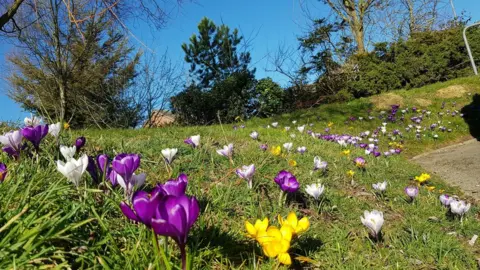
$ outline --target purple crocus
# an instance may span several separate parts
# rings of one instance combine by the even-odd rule
[[[162,191],[157,187],[152,192],[148,193],[145,191],[138,191],[133,195],[132,202],[133,210],[129,205],[124,202],[121,202],[120,207],[124,215],[128,218],[137,222],[140,222],[144,224],[149,228],[151,228],[151,224],[156,212],[161,199],[163,195]]]
[[[33,144],[34,148],[38,151],[41,140],[48,134],[48,124],[44,125],[38,125],[34,127],[32,126],[27,126],[22,129],[22,135]]]
[[[354,163],[356,167],[357,166],[359,168],[365,168],[366,164],[366,160],[362,157],[358,157],[354,159]]]
[[[167,195],[162,198],[159,203],[155,213],[155,217],[151,221],[151,226],[156,234],[171,237],[178,245],[181,251],[182,269],[186,270],[186,252],[185,248],[189,231],[198,218],[200,210],[198,202],[195,197],[189,197],[185,195],[175,196]]]
[[[407,186],[405,189],[406,196],[407,195],[410,199],[412,202],[416,196],[417,196],[419,191],[417,186]]]
[[[182,173],[176,178],[178,179],[172,179],[168,180],[165,184],[158,185],[158,186],[162,191],[164,195],[180,196],[185,194],[186,188],[188,183],[188,179],[187,175]]]
[[[81,150],[80,149],[84,146],[86,142],[86,138],[83,136],[79,137],[78,137],[75,142],[75,147],[76,145],[77,152]]]
[[[299,188],[299,183],[294,175],[288,171],[282,170],[277,175],[274,179],[274,181],[278,184],[282,191],[291,193],[296,192]]]
[[[266,151],[268,149],[268,145],[266,144],[262,144],[261,143],[260,148],[262,151]]]
[[[123,153],[116,156],[112,163],[112,169],[117,173],[116,180],[125,190],[127,197],[131,197],[130,196],[133,190],[134,186],[139,186],[143,184],[145,180],[145,174],[136,175],[134,172],[137,170],[140,164],[140,156],[136,154],[127,154]]]
[[[98,178],[99,180],[98,173],[98,168],[96,164],[95,163],[94,159],[90,156],[88,156],[88,164],[86,169],[87,171],[90,175],[92,179],[95,183],[98,183]]]
[[[4,163],[0,162],[0,183],[3,182],[7,174],[7,167]]]

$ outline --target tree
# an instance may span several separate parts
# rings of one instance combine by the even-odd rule
[[[259,80],[256,86],[257,99],[256,101],[257,105],[256,108],[258,116],[271,116],[280,113],[283,107],[284,97],[284,90],[275,82],[270,78],[265,78],[260,80]]]
[[[75,127],[81,127],[93,125],[98,127],[109,126],[118,126],[125,127],[137,125],[140,120],[139,114],[141,110],[139,105],[132,102],[131,95],[128,91],[136,74],[135,68],[141,55],[134,53],[132,48],[128,46],[126,37],[113,28],[110,20],[103,16],[93,16],[81,25],[81,31],[77,31],[75,23],[70,22],[69,12],[62,0],[38,1],[39,9],[45,11],[35,24],[24,30],[16,45],[22,48],[21,52],[16,53],[9,57],[9,61],[13,64],[13,72],[8,78],[12,86],[8,93],[11,98],[22,105],[27,110],[32,111],[47,118],[63,121],[67,120]],[[81,5],[81,0],[75,1],[70,0],[71,6],[79,6],[75,13],[81,15],[90,14],[95,11]]]
[[[243,37],[238,35],[238,30],[234,29],[231,33],[229,27],[223,24],[218,26],[208,18],[203,18],[198,26],[199,35],[191,35],[189,44],[186,43],[182,44],[182,48],[185,53],[185,61],[190,64],[190,72],[200,87],[205,88],[212,87],[214,82],[223,80],[233,73],[244,72],[254,73],[255,69],[249,70],[248,66],[251,60],[250,53],[245,51],[241,52],[238,51],[240,43],[242,42]]]
[[[365,39],[365,20],[372,11],[379,0],[358,0],[360,1],[352,0],[323,0],[333,11],[333,12],[349,26],[351,33],[356,43],[357,48],[356,52],[359,54],[362,54],[366,52]]]

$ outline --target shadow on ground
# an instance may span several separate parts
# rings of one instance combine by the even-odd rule
[[[480,141],[480,96],[479,94],[475,94],[472,98],[472,102],[470,104],[466,105],[461,109],[461,113],[463,114],[463,118],[469,127],[470,134],[478,141]]]

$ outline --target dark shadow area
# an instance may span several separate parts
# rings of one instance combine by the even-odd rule
[[[303,192],[296,192],[294,193],[287,193],[286,204],[288,205],[292,203],[296,204],[298,207],[303,209],[307,208],[307,198]]]
[[[470,104],[466,105],[461,109],[461,113],[463,114],[463,118],[469,127],[470,134],[478,141],[480,141],[480,95],[478,94],[474,94],[472,98],[472,102]]]
[[[291,269],[309,269],[312,265],[311,263],[295,259],[297,257],[305,257],[310,259],[309,255],[318,251],[324,246],[324,242],[319,239],[314,238],[310,237],[299,237],[297,244],[294,245],[289,252],[292,258],[292,262]]]
[[[224,231],[219,227],[215,225],[196,229],[192,234],[188,244],[190,250],[194,250],[199,253],[203,253],[204,261],[209,262],[206,258],[210,257],[209,259],[214,260],[218,259],[219,254],[228,259],[229,262],[237,267],[244,266],[248,263],[249,258],[252,254],[255,247],[255,254],[262,254],[262,251],[257,248],[257,244],[253,240],[249,241],[245,235],[244,240],[239,240],[242,236],[236,236]]]

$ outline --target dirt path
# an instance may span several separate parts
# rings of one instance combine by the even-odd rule
[[[474,139],[467,141],[459,144],[453,145],[414,157],[412,160],[419,164],[427,170],[440,176],[451,184],[459,187],[467,194],[480,201],[480,142]]]

